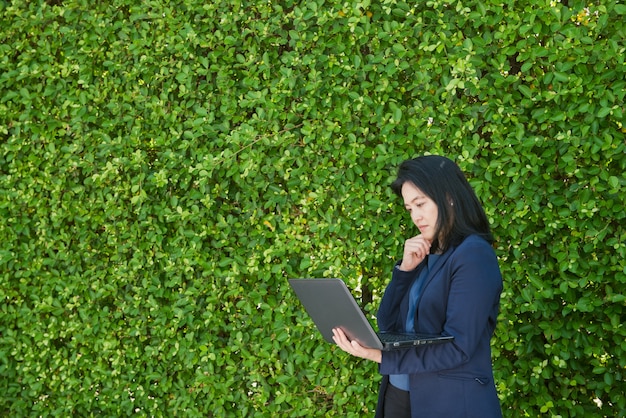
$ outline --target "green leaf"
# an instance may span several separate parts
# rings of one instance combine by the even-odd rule
[[[626,14],[626,5],[622,4],[615,4],[614,9],[615,13],[619,15],[623,15]]]
[[[519,84],[518,89],[522,94],[528,98],[532,98],[533,95],[532,92],[528,86],[524,85],[520,85]]]

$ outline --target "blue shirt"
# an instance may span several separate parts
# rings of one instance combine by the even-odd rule
[[[429,270],[431,270],[439,258],[439,255],[435,254],[429,254],[427,260],[427,266],[422,270],[417,278],[413,283],[409,291],[409,307],[404,332],[409,333],[415,333],[414,323],[417,305],[417,302],[421,293],[424,281],[428,275]],[[402,374],[400,375],[389,375],[390,383],[394,386],[405,391],[409,391],[409,374]]]

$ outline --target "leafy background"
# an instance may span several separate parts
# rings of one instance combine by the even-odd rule
[[[400,161],[426,152],[448,155],[459,163],[480,195],[492,224],[505,283],[499,324],[493,341],[494,369],[505,417],[622,417],[626,415],[625,242],[623,194],[625,186],[625,4],[607,1],[345,1],[147,1],[15,0],[0,3],[0,333],[0,414],[16,416],[372,416],[379,379],[375,365],[350,358],[322,341],[285,281],[290,277],[334,276],[345,279],[372,317],[404,238],[414,232],[388,186]]]

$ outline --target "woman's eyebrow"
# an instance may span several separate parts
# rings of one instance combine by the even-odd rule
[[[418,200],[422,199],[425,197],[423,196],[417,196],[415,197],[411,200],[409,202],[405,202],[405,206],[406,208],[409,204],[414,203]]]

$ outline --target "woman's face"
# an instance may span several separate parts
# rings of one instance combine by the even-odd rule
[[[438,215],[438,208],[435,202],[427,196],[411,182],[405,182],[402,186],[401,192],[405,204],[405,208],[409,211],[413,222],[418,228],[422,236],[431,243],[435,237],[437,227]]]

